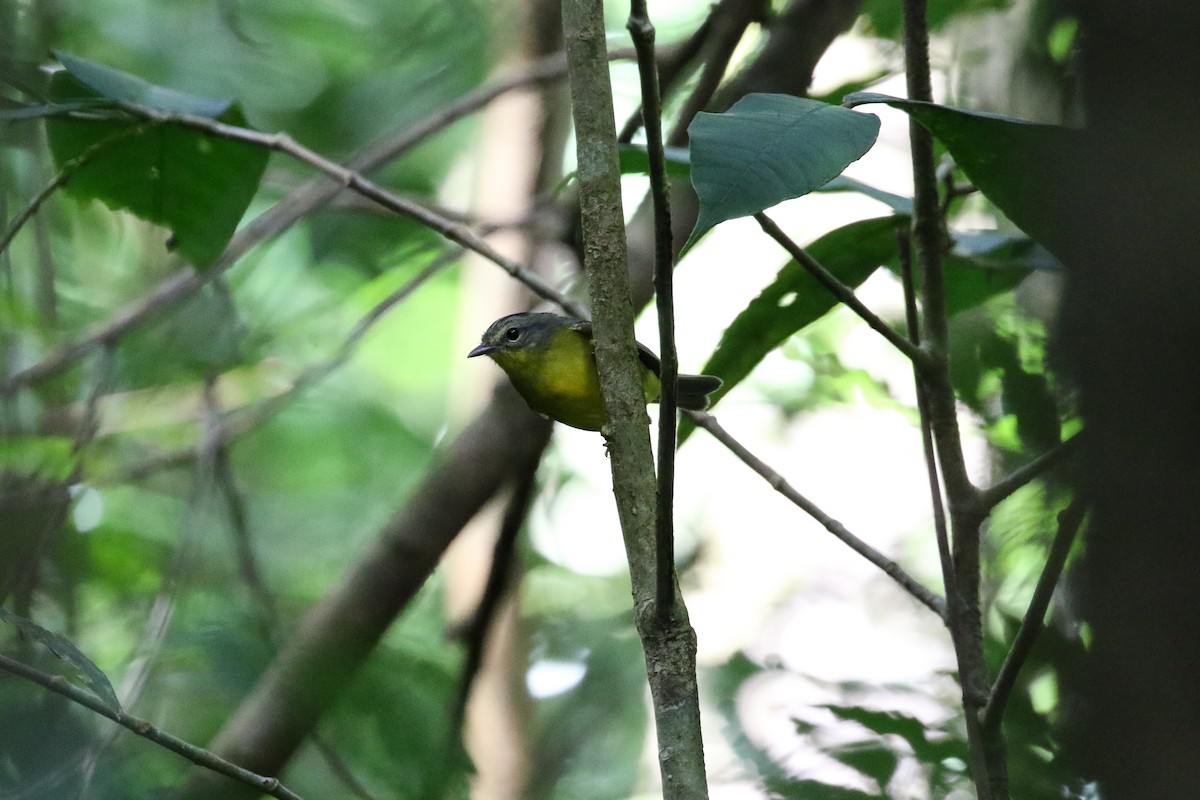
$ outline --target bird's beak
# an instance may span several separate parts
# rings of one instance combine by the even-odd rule
[[[469,352],[467,356],[469,358],[488,354],[492,352],[497,348],[493,345],[488,343],[481,343]]]

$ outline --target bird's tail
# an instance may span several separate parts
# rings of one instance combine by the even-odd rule
[[[723,382],[720,378],[708,375],[688,375],[680,374],[677,380],[677,403],[680,408],[694,410],[705,410],[709,404],[709,395],[720,387]]]

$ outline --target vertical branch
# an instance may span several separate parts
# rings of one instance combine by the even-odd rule
[[[1002,800],[1007,797],[1006,755],[1002,735],[985,736],[979,720],[987,697],[987,671],[984,659],[980,598],[980,531],[985,515],[978,491],[970,482],[964,461],[947,359],[948,333],[942,255],[945,244],[931,134],[914,120],[909,119],[914,187],[913,235],[919,266],[924,317],[923,346],[931,358],[919,381],[947,499],[952,537],[953,585],[947,585],[950,628],[959,669],[972,772],[980,800]],[[907,86],[910,99],[932,102],[926,0],[904,0],[904,38]]]
[[[673,598],[667,615],[654,613],[657,578],[655,547],[655,477],[642,384],[634,347],[633,322],[613,106],[606,58],[603,0],[563,0],[563,21],[576,137],[586,273],[592,302],[596,355],[608,423],[603,432],[610,451],[614,493],[629,563],[637,626],[644,651],[655,717],[664,800],[703,800],[707,795],[695,667],[695,636],[677,587],[672,586]]]
[[[914,374],[916,394],[922,439],[923,455],[926,466],[940,563],[948,606],[952,599],[958,597],[944,505],[929,412],[927,396],[921,366],[914,361]],[[921,334],[911,256],[911,242],[908,233],[901,233],[897,237],[908,337],[915,345],[921,342]],[[957,612],[952,612],[948,607],[945,618],[953,638]]]
[[[674,600],[674,551],[673,506],[674,462],[677,426],[677,387],[678,363],[674,337],[673,274],[673,254],[668,182],[662,136],[661,105],[654,47],[655,30],[648,16],[645,0],[633,0],[627,24],[637,55],[642,97],[643,123],[646,132],[651,194],[654,212],[655,262],[654,280],[660,341],[661,379],[660,413],[658,431],[658,499],[656,517],[656,552],[657,586],[655,600],[657,612],[665,618]]]

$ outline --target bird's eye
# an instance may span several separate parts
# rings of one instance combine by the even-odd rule
[[[505,337],[508,341],[513,342],[517,341],[520,337],[520,330],[515,327],[509,327],[505,332]]]

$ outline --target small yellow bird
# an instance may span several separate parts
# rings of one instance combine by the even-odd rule
[[[597,369],[591,323],[581,319],[549,313],[526,312],[506,316],[493,322],[468,357],[488,355],[505,371],[516,389],[532,409],[562,423],[579,429],[597,431],[605,424],[606,418]],[[677,401],[680,408],[702,410],[708,406],[708,396],[723,384],[719,378],[707,375],[678,375]],[[660,396],[660,359],[645,346],[637,344],[646,402],[657,402]]]

